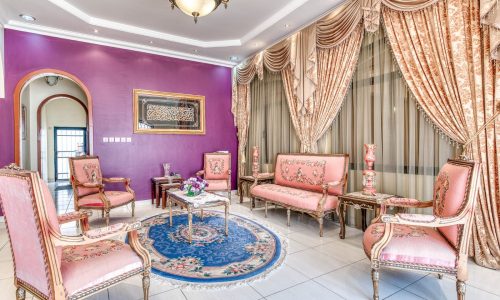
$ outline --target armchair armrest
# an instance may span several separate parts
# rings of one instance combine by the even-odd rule
[[[403,198],[393,197],[385,200],[382,204],[383,205],[388,206],[392,206],[408,208],[419,208],[432,207],[433,205],[433,200],[425,201],[420,201],[416,199],[408,198]]]
[[[120,182],[128,183],[130,182],[130,178],[117,177],[113,177],[111,178],[103,178],[102,180],[103,182],[114,183],[122,183]]]
[[[417,214],[403,214],[389,215],[385,214],[380,217],[381,221],[384,223],[408,225],[428,227],[433,227],[431,228],[440,227],[445,227],[447,226],[464,224],[466,219],[460,218],[441,218],[433,215]]]
[[[99,183],[83,183],[77,182],[76,185],[80,187],[91,188],[96,188],[103,189],[104,187],[104,185]]]
[[[91,216],[92,216],[92,211],[74,211],[76,212],[72,212],[64,214],[58,216],[58,220],[60,224],[64,224],[69,222],[76,221],[80,220],[87,219]]]
[[[205,173],[205,171],[203,170],[201,170],[197,172],[194,174],[197,176],[203,177]]]
[[[80,235],[76,236],[68,236],[62,235],[51,229],[51,233],[54,238],[55,246],[66,246],[83,245],[90,244],[98,242],[102,240],[110,239],[117,236],[134,231],[141,228],[142,226],[141,222],[129,223],[131,224],[121,223],[115,224],[111,226],[96,229],[87,231]]]

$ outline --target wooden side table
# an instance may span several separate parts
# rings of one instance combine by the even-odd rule
[[[252,185],[255,181],[255,177],[251,175],[247,176],[241,176],[239,179],[238,188],[239,186],[240,199],[240,203],[244,202],[243,201],[243,197],[244,191],[243,186],[245,183],[248,187],[248,184]],[[272,173],[268,173],[266,174],[260,174],[257,178],[257,184],[268,183],[272,183],[274,179],[274,174]]]
[[[340,231],[339,235],[341,239],[345,238],[345,209],[347,205],[353,206],[356,209],[362,209],[362,230],[365,231],[367,227],[366,216],[366,210],[369,209],[375,211],[375,219],[380,213],[380,205],[384,200],[393,197],[397,197],[394,195],[377,193],[375,196],[370,196],[362,194],[362,192],[352,192],[338,197],[339,201],[339,209]]]
[[[180,177],[179,179],[175,179],[171,182],[173,183],[168,183],[160,184],[160,192],[162,201],[161,205],[162,209],[165,209],[167,205],[167,191],[171,189],[179,189],[182,184],[183,181]]]
[[[160,190],[160,186],[161,184],[170,183],[170,181],[168,177],[155,177],[151,178],[151,185],[152,183],[151,190],[151,198],[152,204],[155,204],[155,199],[156,201],[156,207],[160,207],[160,197],[161,195]],[[175,177],[172,182],[176,182],[180,181],[182,183],[183,179],[179,177]]]

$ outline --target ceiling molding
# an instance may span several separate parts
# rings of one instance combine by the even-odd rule
[[[113,39],[106,38],[98,36],[69,31],[56,28],[16,21],[10,20],[5,26],[5,28],[60,38],[100,45],[130,50],[176,58],[192,61],[227,67],[233,67],[239,63],[236,62],[223,60],[197,55],[155,47]]]
[[[230,47],[241,46],[245,43],[254,38],[306,3],[311,0],[295,0],[291,1],[281,9],[263,22],[258,26],[242,37],[238,39],[234,39],[214,41],[204,41],[166,33],[122,23],[111,21],[104,19],[91,16],[77,7],[69,3],[65,0],[48,0],[48,1],[90,25],[130,33],[182,44],[204,48]]]
[[[309,1],[310,0],[294,0],[281,9],[248,33],[240,39],[241,43],[243,44],[251,40],[261,33],[280,21],[294,11]]]

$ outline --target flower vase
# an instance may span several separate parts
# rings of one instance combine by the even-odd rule
[[[374,170],[375,154],[376,144],[365,144],[364,146],[365,152],[365,156],[364,160],[367,168],[363,172],[363,194],[372,196],[376,194],[376,188],[375,190],[376,180],[376,173]]]
[[[197,192],[192,191],[191,186],[186,193],[186,195],[190,197],[194,197],[200,195],[203,191],[201,190]]]
[[[254,146],[253,148],[252,155],[253,160],[252,167],[252,175],[255,179],[258,176],[260,167],[259,164],[259,148],[258,146]]]

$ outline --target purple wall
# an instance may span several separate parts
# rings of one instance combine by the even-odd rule
[[[45,68],[51,68],[66,71],[76,76],[89,88],[93,101],[94,143],[94,155],[100,155],[104,176],[125,176],[130,177],[138,199],[148,199],[150,195],[150,177],[162,175],[161,162],[171,162],[174,171],[178,171],[184,176],[191,176],[203,166],[203,153],[218,150],[228,150],[232,153],[233,189],[236,189],[237,147],[236,131],[231,112],[231,72],[229,68],[131,51],[10,30],[5,30],[5,53],[6,99],[0,101],[0,167],[14,161],[13,94],[17,82],[29,72]],[[133,134],[132,107],[132,89],[143,89],[202,95],[206,96],[206,134],[202,136],[176,135],[155,135]],[[102,137],[132,137],[132,143],[102,143]]]

